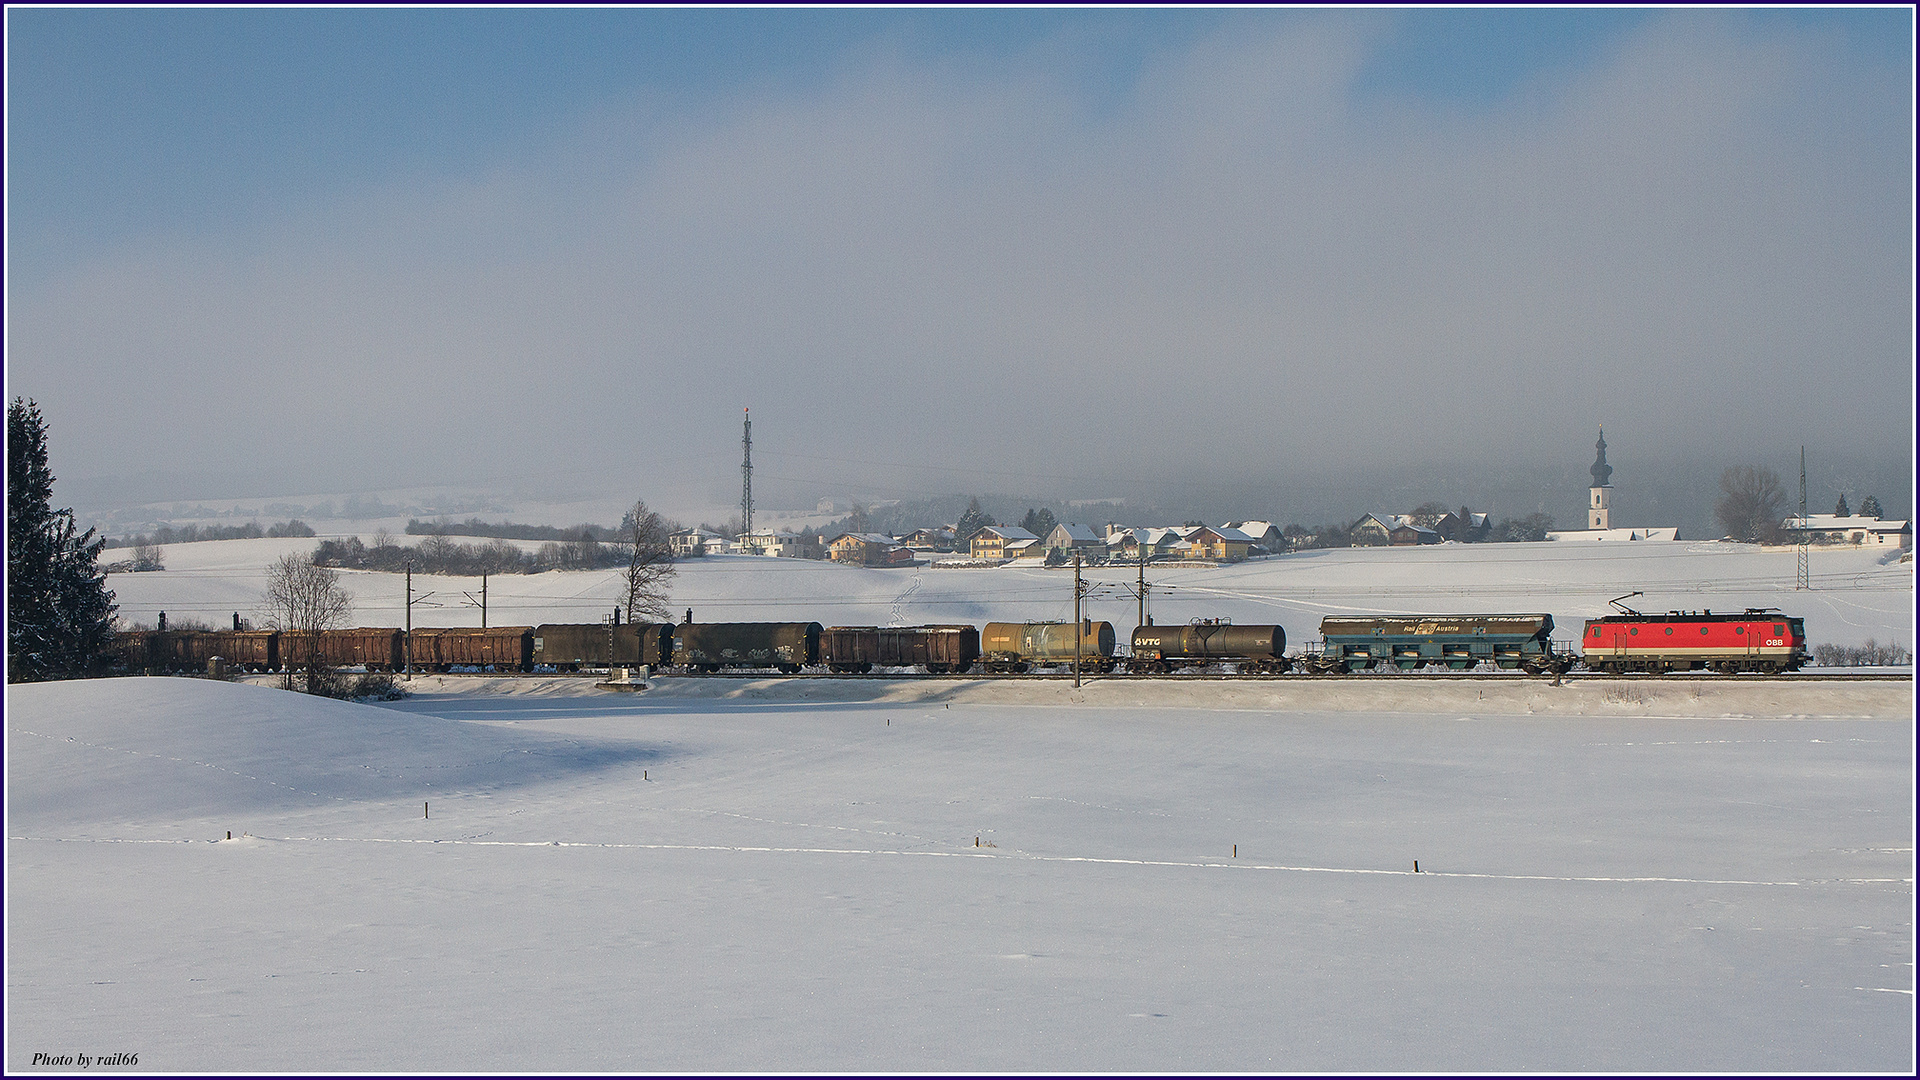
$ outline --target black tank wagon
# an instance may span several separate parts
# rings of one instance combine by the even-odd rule
[[[1235,663],[1242,673],[1283,674],[1292,668],[1292,661],[1285,656],[1286,634],[1280,625],[1235,625],[1221,620],[1201,620],[1185,625],[1139,627],[1133,632],[1128,670],[1135,673],[1162,673],[1219,663]]]

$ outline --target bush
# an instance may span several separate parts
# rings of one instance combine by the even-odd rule
[[[1903,666],[1913,663],[1913,653],[1897,643],[1881,646],[1870,637],[1862,646],[1845,646],[1828,643],[1816,646],[1813,651],[1815,666],[1838,667]]]

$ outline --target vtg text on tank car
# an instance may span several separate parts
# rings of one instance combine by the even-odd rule
[[[1242,673],[1283,673],[1291,669],[1292,661],[1285,656],[1286,634],[1279,625],[1235,625],[1221,620],[1200,620],[1187,625],[1141,626],[1133,632],[1128,670],[1134,673],[1160,673],[1223,662],[1236,663]]]

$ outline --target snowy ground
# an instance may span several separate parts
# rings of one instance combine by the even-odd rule
[[[8,688],[7,1070],[28,1070],[33,1053],[135,1054],[146,1070],[1333,1070],[1910,1071],[1913,1066],[1913,687],[1747,689],[1704,680],[1545,684],[1529,680],[1385,683],[1364,700],[1343,682],[1260,689],[1228,685],[817,682],[662,680],[644,694],[595,693],[579,679],[420,679],[416,698],[385,707],[324,702],[261,687],[181,679],[130,679]]]
[[[1913,1064],[1914,688],[1912,682],[1840,685],[1721,679],[1381,678],[1347,681],[1159,682],[657,680],[644,694],[603,693],[581,678],[420,678],[413,699],[380,707],[319,701],[262,686],[162,678],[7,688],[7,1070],[30,1069],[33,1054],[137,1055],[140,1069],[172,1071],[593,1070],[1911,1071]],[[1298,648],[1328,612],[1550,611],[1564,640],[1623,592],[1644,610],[1777,606],[1804,617],[1814,642],[1914,642],[1913,567],[1871,551],[1814,552],[1814,591],[1796,591],[1794,553],[1727,544],[1536,544],[1322,552],[1151,575],[1156,621],[1281,622]],[[719,558],[682,563],[673,602],[705,621],[801,618],[842,625],[1071,617],[1069,574],[1035,568],[870,570],[788,560]],[[312,540],[176,544],[162,573],[112,576],[125,616],[227,620],[256,606],[269,561]],[[617,595],[613,573],[550,573],[489,581],[491,625],[597,620]],[[456,605],[478,580],[416,577],[415,625],[478,626],[478,611]],[[348,573],[360,625],[401,625],[401,578]],[[1133,627],[1132,570],[1096,571],[1091,617]]]

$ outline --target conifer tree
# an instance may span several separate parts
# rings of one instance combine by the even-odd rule
[[[955,529],[956,544],[965,545],[980,529],[992,526],[997,524],[991,516],[985,514],[980,506],[978,497],[970,498],[969,505],[961,517]]]
[[[45,423],[36,402],[16,398],[8,409],[7,682],[20,682],[77,677],[95,670],[111,630],[115,612],[113,592],[105,588],[105,575],[96,562],[105,542],[90,529],[79,535],[71,509],[52,509],[53,475],[49,467]]]
[[[1882,507],[1875,496],[1869,494],[1861,504],[1860,512],[1861,516],[1879,519],[1882,515]]]
[[[1834,511],[1834,515],[1838,517],[1852,516],[1844,492],[1839,498],[1838,502]]]

